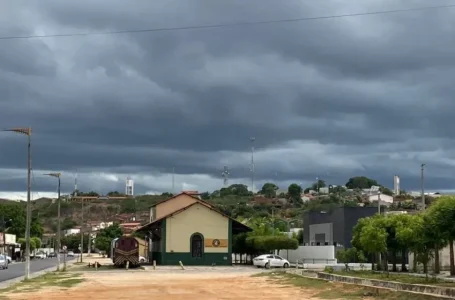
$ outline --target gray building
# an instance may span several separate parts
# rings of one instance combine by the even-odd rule
[[[304,244],[316,246],[331,245],[338,247],[351,248],[352,230],[357,223],[357,221],[361,218],[372,216],[377,213],[377,207],[339,207],[330,212],[329,211],[305,212],[304,215]]]

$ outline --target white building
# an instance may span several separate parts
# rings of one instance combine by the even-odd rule
[[[381,204],[382,205],[389,205],[393,204],[393,196],[391,196],[383,194],[375,194],[373,195],[369,195],[368,198],[369,202],[377,202],[379,199]]]
[[[80,232],[80,228],[70,228],[72,229],[68,229],[63,231],[65,237],[66,236],[67,236],[75,234],[79,234]]]

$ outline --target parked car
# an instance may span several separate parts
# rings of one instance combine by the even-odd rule
[[[12,263],[12,258],[10,257],[11,256],[5,255],[7,259],[9,265],[10,264]]]
[[[277,255],[267,254],[265,255],[261,255],[253,259],[253,265],[259,268],[260,267],[266,268],[277,267],[288,268],[290,265],[289,261]]]
[[[50,252],[52,253],[49,253],[48,257],[51,258],[55,257],[58,255],[54,252]]]
[[[0,253],[0,268],[3,269],[8,269],[8,260],[6,256],[5,255],[1,255]]]
[[[68,251],[67,256],[68,257],[74,257],[75,255],[73,251]]]
[[[43,252],[39,252],[35,254],[34,258],[37,259],[44,259],[46,258],[46,254]]]
[[[146,262],[146,258],[142,256],[139,256],[139,262],[141,263],[145,263]]]

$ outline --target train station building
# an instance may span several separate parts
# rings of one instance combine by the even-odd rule
[[[156,204],[150,208],[150,222],[136,230],[146,236],[149,242],[149,262],[156,261],[157,265],[178,265],[180,260],[184,265],[232,265],[232,237],[236,234],[251,231],[249,227],[224,214],[216,209],[213,205],[202,200],[196,195],[183,192],[175,196]]]

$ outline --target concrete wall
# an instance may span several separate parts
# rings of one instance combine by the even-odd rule
[[[314,246],[318,245],[318,241],[320,246],[324,246],[326,242],[329,245],[333,245],[333,223],[323,223],[321,224],[315,224],[309,225],[309,244],[310,246]],[[319,236],[323,237],[321,240]]]
[[[138,241],[139,247],[139,255],[141,256],[148,257],[147,251],[148,245],[147,247],[147,242],[145,240],[135,237],[136,241]]]
[[[288,260],[292,263],[294,263],[298,260],[302,262],[306,261],[310,261],[316,263],[326,263],[331,262],[336,264],[337,262],[335,256],[335,246],[299,246],[299,248],[295,250],[280,250],[279,255]]]
[[[194,198],[188,195],[184,194],[180,194],[171,200],[158,204],[155,207],[155,214],[153,217],[152,221],[155,219],[159,219],[169,214],[185,207],[193,203],[197,202],[198,201]]]
[[[329,281],[339,282],[364,286],[373,287],[383,288],[395,291],[410,292],[418,294],[422,294],[427,296],[432,295],[439,297],[443,297],[449,299],[455,299],[455,289],[447,287],[441,286],[437,286],[418,284],[409,284],[390,281],[382,280],[369,279],[338,275],[321,272],[317,273],[317,278]]]
[[[450,250],[449,246],[447,246],[439,251],[440,263],[440,269],[443,270],[449,270],[450,268]],[[412,268],[414,261],[414,257],[413,253],[409,253],[409,268]],[[434,268],[434,259],[431,259],[431,260],[428,265],[428,269],[433,270]],[[424,268],[422,267],[424,266],[419,266],[420,269]]]
[[[229,236],[229,219],[211,210],[205,206],[200,204],[197,204],[176,215],[166,219],[166,252],[180,252],[190,253],[190,238],[193,233],[202,233],[204,240],[211,239],[219,239],[223,244],[219,247],[208,247],[207,244],[204,248],[205,253],[228,253],[228,247],[227,243]]]

